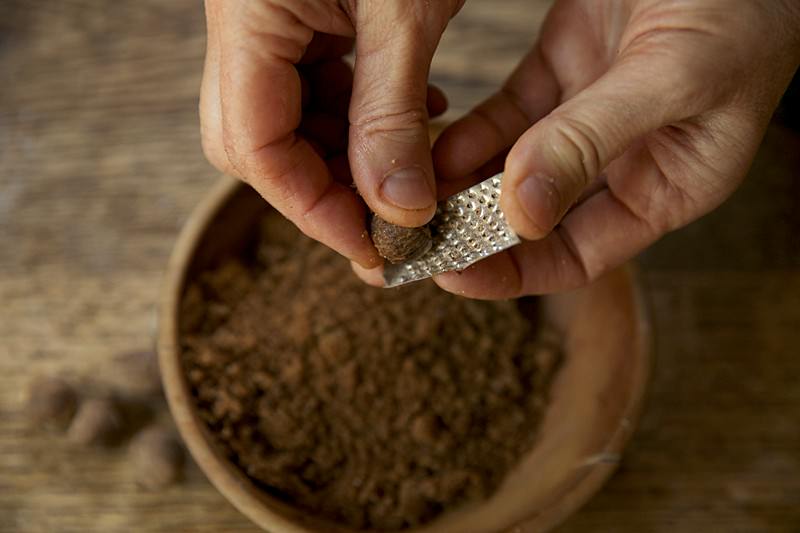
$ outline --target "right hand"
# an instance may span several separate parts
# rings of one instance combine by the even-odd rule
[[[511,226],[525,240],[519,245],[485,259],[459,273],[447,273],[434,278],[441,288],[474,298],[499,299],[578,288],[629,259],[670,231],[680,228],[716,208],[738,187],[753,159],[777,103],[800,63],[800,1],[790,0],[556,0],[546,19],[538,41],[500,91],[442,132],[433,150],[441,194],[464,189],[504,168],[500,205]]]
[[[200,105],[203,148],[209,160],[222,171],[247,181],[272,205],[309,236],[324,243],[367,269],[383,264],[368,236],[366,205],[387,221],[404,226],[421,226],[430,220],[436,208],[436,191],[428,133],[428,117],[446,110],[444,95],[427,85],[431,59],[448,21],[462,5],[464,0],[283,0],[235,2],[228,0],[206,0],[208,42]],[[356,49],[355,72],[341,59],[354,45]]]

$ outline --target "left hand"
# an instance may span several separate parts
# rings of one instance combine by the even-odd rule
[[[202,142],[207,158],[223,172],[246,180],[273,206],[309,236],[320,241],[364,267],[374,267],[382,261],[369,238],[367,228],[367,206],[384,219],[398,225],[419,226],[429,221],[436,208],[435,184],[428,131],[428,118],[446,110],[444,95],[427,84],[431,57],[448,22],[461,6],[464,0],[206,0],[208,40],[200,103]],[[356,53],[354,71],[341,57],[355,47]]]

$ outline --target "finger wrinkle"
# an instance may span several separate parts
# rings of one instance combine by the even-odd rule
[[[602,269],[596,269],[597,271],[590,270],[589,266],[581,254],[568,229],[563,226],[558,226],[554,229],[553,234],[558,236],[573,265],[578,267],[579,271],[579,277],[576,286],[580,286],[586,284],[600,274]],[[563,272],[563,265],[555,265],[558,272]],[[554,253],[554,258],[558,255]],[[571,287],[563,287],[566,288],[573,288]]]
[[[251,54],[261,62],[285,61],[294,64],[301,60],[312,37],[313,33],[310,29],[307,38],[297,38],[270,32],[262,29],[254,39],[239,39],[234,42],[234,53],[244,53]]]
[[[678,209],[674,207],[688,205],[690,210],[694,210],[695,201],[685,190],[673,181],[662,167],[662,159],[649,154],[649,162],[658,174],[658,184],[654,190],[648,190],[644,187],[638,185],[628,199],[617,190],[617,183],[613,180],[607,182],[607,189],[611,199],[617,203],[648,230],[654,236],[662,235],[685,224],[684,209]]]
[[[355,30],[350,16],[337,0],[328,0],[321,2],[317,0],[292,0],[285,4],[270,0],[271,4],[291,12],[297,18],[311,25],[315,30],[338,35],[347,36],[355,36]]]
[[[670,230],[672,225],[668,216],[660,216],[660,213],[656,213],[656,216],[652,216],[652,212],[649,208],[645,208],[646,213],[641,213],[636,210],[633,205],[625,201],[616,194],[612,187],[608,187],[608,192],[612,201],[617,204],[623,211],[627,213],[642,226],[645,228],[649,235],[654,237],[665,233]],[[656,199],[650,197],[647,202],[652,205]],[[667,180],[667,186],[672,187]],[[659,224],[656,222],[660,220],[664,220]],[[668,213],[668,210],[661,213]]]
[[[608,154],[598,133],[589,121],[583,120],[569,114],[556,111],[548,117],[553,127],[552,131],[556,138],[544,145],[554,151],[559,165],[566,164],[568,168],[562,168],[573,176],[580,179],[579,185],[582,189],[589,185],[603,169],[603,162],[613,159],[617,154]],[[558,150],[559,146],[567,150]]]
[[[558,76],[557,71],[552,63],[551,59],[548,54],[546,54],[540,41],[536,46],[534,53],[534,60],[538,60],[541,64],[543,74],[547,75],[556,87],[557,91],[556,91],[553,105],[562,101],[565,90]],[[538,120],[539,116],[535,119]]]
[[[304,163],[303,158],[309,155],[301,153],[305,145],[313,152],[312,148],[292,132],[280,140],[270,143],[244,155],[236,154],[230,162],[241,175],[269,184],[271,189],[277,190],[275,197],[269,200],[276,205],[286,206],[286,210],[293,211],[300,209],[303,213],[307,208],[301,204],[296,206],[297,198],[304,196],[296,190],[296,185],[303,183],[286,178],[296,172]],[[315,198],[313,203],[319,199]]]
[[[379,108],[365,112],[359,112],[357,121],[351,122],[351,127],[360,130],[362,137],[370,137],[379,135],[389,139],[411,145],[417,144],[420,140],[421,132],[427,134],[427,124],[428,120],[427,111],[424,107],[411,106],[407,107],[401,107],[394,109]]]
[[[513,274],[511,282],[513,285],[513,289],[509,291],[510,293],[509,298],[513,298],[522,296],[524,285],[525,287],[524,278],[524,274],[525,270],[522,266],[520,259],[517,255],[520,246],[515,246],[510,249],[508,255],[510,265],[511,265]]]
[[[325,188],[321,191],[311,200],[310,204],[301,211],[300,216],[301,219],[306,220],[314,226],[313,221],[315,215],[314,211],[328,195],[333,195],[339,192],[342,185],[332,180],[328,180]]]
[[[494,115],[487,111],[484,106],[477,106],[472,112],[475,117],[482,122],[492,130],[493,130],[495,135],[492,137],[499,140],[492,151],[495,152],[510,145],[514,141],[507,133],[506,129],[495,120]]]
[[[525,127],[534,123],[541,117],[531,115],[526,108],[523,102],[523,98],[519,94],[516,89],[508,85],[506,85],[501,88],[499,93],[503,98],[511,107],[514,112],[523,120]],[[509,142],[514,140],[512,138]]]
[[[272,139],[254,148],[243,150],[241,147],[242,143],[239,135],[232,133],[234,130],[227,122],[223,115],[223,142],[224,150],[230,163],[237,171],[245,173],[251,169],[247,168],[253,166],[259,168],[263,167],[262,162],[270,159],[267,153],[275,150],[279,150],[288,144],[290,148],[297,141],[293,130],[275,139]]]
[[[276,58],[294,63],[301,59],[307,46],[313,37],[314,31],[285,6],[272,2],[234,2],[225,4],[221,11],[224,15],[223,26],[225,30],[224,40],[230,48],[252,54],[259,59],[268,61]]]

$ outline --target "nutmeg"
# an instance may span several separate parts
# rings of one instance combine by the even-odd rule
[[[85,446],[92,445],[103,446],[113,444],[119,439],[124,429],[124,417],[119,407],[113,399],[105,398],[91,398],[82,402],[67,432],[67,438],[72,443]]]
[[[181,478],[185,460],[184,449],[171,429],[158,426],[150,426],[135,436],[130,445],[129,452],[132,464],[135,469],[136,480],[139,485],[150,490],[156,490],[166,487]]]
[[[397,263],[418,258],[430,250],[432,243],[432,235],[428,226],[410,228],[396,225],[388,222],[374,214],[371,223],[371,238],[379,254],[392,263]]]
[[[71,385],[59,378],[51,376],[38,376],[29,384],[25,412],[31,423],[36,426],[42,426],[62,430],[68,425],[74,416],[78,400],[77,394]]]

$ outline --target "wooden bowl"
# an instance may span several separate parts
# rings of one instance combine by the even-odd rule
[[[405,531],[417,533],[542,532],[554,527],[586,502],[612,474],[637,421],[651,368],[650,330],[641,293],[629,266],[606,275],[589,286],[573,292],[544,297],[544,315],[565,334],[565,360],[552,386],[551,396],[537,443],[489,500],[464,509],[448,513],[425,526]],[[187,284],[195,274],[226,257],[239,253],[254,239],[256,221],[270,208],[251,188],[227,179],[220,182],[191,216],[181,234],[169,264],[160,312],[159,357],[165,392],[176,424],[196,462],[222,494],[255,523],[272,533],[349,533],[353,530],[308,515],[261,491],[217,448],[197,413],[181,363],[179,347],[179,303]]]

